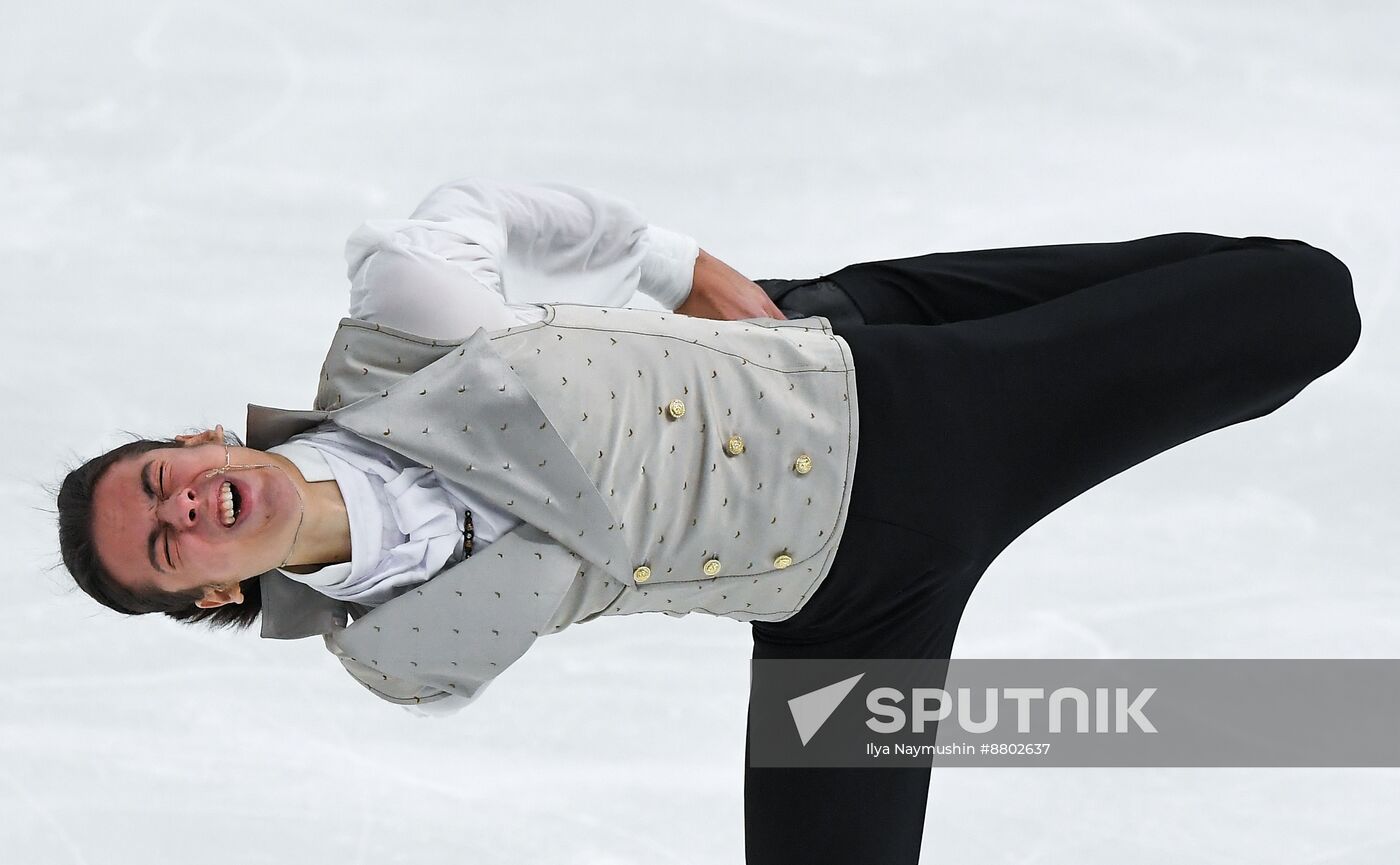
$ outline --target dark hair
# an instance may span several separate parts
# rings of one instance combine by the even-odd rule
[[[259,617],[262,607],[259,581],[256,577],[241,581],[243,602],[202,609],[194,604],[204,595],[202,587],[173,593],[154,588],[134,591],[116,581],[100,560],[93,539],[93,491],[107,470],[120,460],[154,450],[178,445],[175,440],[138,438],[91,459],[67,474],[57,494],[59,540],[63,564],[83,591],[99,603],[119,613],[137,615],[159,612],[179,621],[193,624],[205,621],[211,629],[223,627],[246,629]],[[234,435],[228,433],[233,443],[242,444]]]

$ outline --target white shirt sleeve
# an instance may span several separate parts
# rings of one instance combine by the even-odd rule
[[[676,309],[690,293],[698,245],[693,238],[650,224],[631,204],[595,191],[562,183],[512,184],[469,178],[449,182],[434,189],[407,219],[366,221],[351,234],[345,249],[351,285],[351,316],[431,337],[463,338],[482,326],[490,331],[540,319],[537,301],[626,307],[640,291],[666,309]]]

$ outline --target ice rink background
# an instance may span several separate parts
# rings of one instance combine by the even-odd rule
[[[855,261],[959,249],[1125,239],[1176,230],[1298,238],[1332,251],[1351,267],[1365,327],[1353,357],[1274,414],[1185,444],[1086,493],[1024,534],[990,569],[968,607],[954,652],[959,657],[1400,657],[1400,582],[1395,574],[1399,331],[1394,300],[1399,277],[1400,11],[1392,2],[980,2],[418,3],[6,3],[0,38],[0,232],[8,329],[3,348],[4,603],[0,608],[0,857],[7,863],[231,863],[739,863],[743,858],[742,769],[749,627],[729,619],[632,616],[578,626],[538,644],[474,706],[450,719],[419,719],[364,692],[316,640],[274,641],[188,629],[157,615],[124,620],[77,592],[59,563],[50,494],[68,466],[124,440],[117,429],[162,436],[219,423],[242,432],[245,403],[308,406],[325,346],[346,304],[342,241],[363,218],[405,215],[434,184],[457,176],[566,180],[620,195],[753,278],[813,276]],[[1383,863],[1400,859],[1400,769],[959,769],[933,774],[924,861],[970,863]]]

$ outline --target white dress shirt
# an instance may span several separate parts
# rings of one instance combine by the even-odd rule
[[[698,246],[692,238],[652,225],[630,204],[589,190],[560,183],[517,185],[463,179],[436,188],[407,219],[366,221],[350,235],[345,251],[351,288],[350,316],[387,325],[432,338],[457,339],[468,337],[480,326],[492,331],[542,319],[543,309],[533,301],[675,309],[689,296]]]
[[[473,551],[478,551],[521,521],[507,511],[493,506],[460,485],[392,451],[328,422],[268,450],[291,460],[308,482],[335,480],[346,505],[351,537],[351,562],[324,565],[312,573],[301,574],[281,569],[284,574],[330,597],[376,607],[465,558],[463,524],[470,509],[474,532]]]
[[[560,183],[512,184],[463,178],[433,189],[407,219],[367,220],[350,235],[344,250],[351,284],[349,316],[433,338],[463,339],[482,327],[493,330],[541,320],[545,310],[534,301],[674,309],[689,295],[699,245],[692,238],[649,224],[632,205],[591,190]],[[329,422],[269,450],[290,459],[308,481],[336,480],[346,504],[351,534],[351,560],[304,574],[281,572],[332,597],[372,606],[386,601],[463,559],[463,516],[470,511],[474,530],[473,556],[521,521],[474,491]],[[422,716],[453,714],[475,699],[453,696],[404,708]]]

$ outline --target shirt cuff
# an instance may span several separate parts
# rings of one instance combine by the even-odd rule
[[[695,264],[699,250],[698,243],[691,237],[654,225],[649,225],[645,233],[647,248],[642,263],[639,290],[669,310],[673,310],[684,303],[691,291]]]

